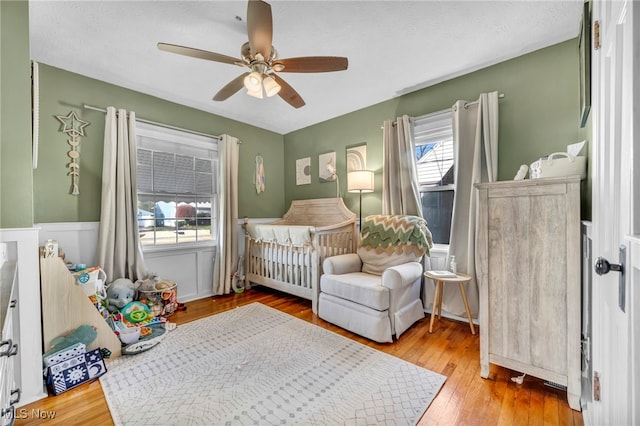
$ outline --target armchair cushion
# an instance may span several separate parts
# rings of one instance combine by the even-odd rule
[[[361,235],[357,252],[363,263],[362,271],[371,274],[381,275],[387,268],[409,262],[418,262],[424,254],[429,254],[429,250],[432,245],[432,237],[425,220],[417,216],[401,215],[373,215],[366,217],[362,224]]]
[[[362,268],[362,262],[359,256],[355,253],[350,253],[328,257],[323,262],[323,273],[332,274],[343,274],[355,272],[360,272]]]
[[[320,289],[321,293],[332,295],[344,300],[355,301],[359,304],[380,311],[384,311],[388,309],[390,305],[389,289],[381,285],[382,277],[361,272],[344,274],[324,274],[321,278]]]

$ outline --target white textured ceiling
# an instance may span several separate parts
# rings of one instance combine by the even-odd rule
[[[188,46],[236,57],[240,57],[240,47],[246,40],[246,1],[60,1],[30,0],[30,32],[31,58],[37,61],[283,134],[390,99],[456,76],[572,38],[577,37],[583,0],[543,1],[271,1],[273,18],[273,44],[281,58],[304,56],[346,56],[349,60],[348,71],[312,74],[279,74],[307,101],[304,107],[295,109],[278,97],[258,100],[240,91],[224,102],[211,101],[214,93],[245,70],[240,67],[177,55],[157,50],[156,42],[164,42]]]

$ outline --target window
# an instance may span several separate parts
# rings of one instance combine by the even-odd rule
[[[449,244],[449,240],[455,188],[454,175],[454,160],[452,117],[450,109],[413,119],[414,138],[416,149],[417,172],[420,190],[423,215],[433,236],[434,243]]]
[[[143,246],[158,246],[170,244],[195,243],[211,243],[216,240],[217,172],[218,168],[217,139],[138,122],[136,126],[137,138],[137,182],[138,204],[138,228]]]

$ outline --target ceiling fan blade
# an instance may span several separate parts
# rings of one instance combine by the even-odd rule
[[[202,59],[231,64],[237,64],[241,60],[229,56],[207,51],[183,46],[159,42],[157,46],[160,50],[192,57]]]
[[[244,84],[243,81],[245,77],[250,73],[246,72],[237,77],[221,89],[213,98],[214,101],[224,101],[237,92],[242,88]]]
[[[285,101],[295,108],[299,108],[305,105],[305,102],[296,91],[292,87],[276,74],[270,74],[281,87],[281,89],[278,94]]]
[[[348,59],[344,57],[322,56],[316,57],[301,57],[295,58],[279,59],[273,62],[273,66],[277,68],[278,64],[285,67],[277,72],[310,73],[340,71],[348,69]]]
[[[272,17],[271,6],[266,2],[259,0],[249,0],[247,11],[247,26],[249,43],[251,48],[252,55],[259,53],[266,59],[270,58],[272,46],[272,35],[273,31],[272,24]]]

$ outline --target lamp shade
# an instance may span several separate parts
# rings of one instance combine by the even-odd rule
[[[255,90],[247,90],[247,94],[256,98],[262,99],[263,97],[263,91],[261,86],[260,88],[259,88]]]
[[[279,93],[281,86],[270,76],[265,76],[263,80],[263,85],[266,95],[269,97],[273,96]]]
[[[347,192],[374,192],[374,175],[373,171],[367,170],[357,170],[355,171],[348,172],[347,177]]]
[[[243,81],[244,85],[247,90],[252,91],[262,90],[262,75],[254,70],[246,76]]]

